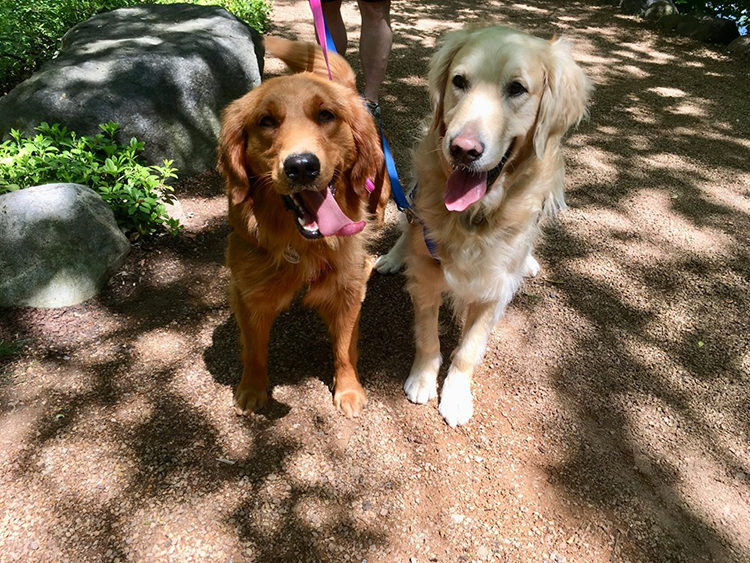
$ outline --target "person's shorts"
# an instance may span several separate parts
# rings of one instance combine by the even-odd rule
[[[385,1],[387,0],[360,0],[366,3],[376,3]],[[321,0],[322,3],[326,3],[335,1],[337,0]]]

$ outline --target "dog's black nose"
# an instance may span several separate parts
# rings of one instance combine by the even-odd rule
[[[289,156],[284,160],[283,167],[284,172],[289,179],[295,183],[304,184],[308,184],[314,181],[320,175],[320,162],[317,156],[311,153],[302,153],[300,154],[294,154]]]
[[[464,135],[458,135],[451,140],[450,147],[450,153],[453,159],[459,164],[469,165],[481,157],[485,148],[483,143],[473,137]]]

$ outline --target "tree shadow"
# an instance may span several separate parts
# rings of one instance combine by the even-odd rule
[[[512,307],[547,328],[546,313],[560,325],[546,330],[569,344],[548,376],[562,422],[538,422],[563,443],[563,461],[541,462],[558,496],[592,508],[598,524],[619,530],[612,558],[630,560],[745,560],[750,551],[737,523],[747,511],[750,431],[747,362],[749,249],[746,176],[748,123],[729,120],[747,103],[745,69],[716,48],[654,34],[609,7],[536,1],[517,4],[492,1],[479,5],[447,3],[393,3],[393,21],[397,36],[383,97],[385,124],[403,175],[408,175],[409,152],[429,107],[424,76],[439,35],[466,22],[511,24],[549,38],[554,32],[572,37],[577,55],[597,83],[591,119],[571,135],[566,150],[570,213],[548,229],[539,253],[549,272],[530,287],[553,291],[569,317],[556,316],[545,295],[519,295]],[[0,310],[0,339],[30,341],[28,358],[1,360],[8,379],[0,387],[0,422],[20,438],[3,453],[5,481],[18,495],[49,498],[32,532],[41,544],[50,540],[54,556],[75,559],[83,552],[102,559],[167,558],[168,542],[189,542],[167,534],[182,521],[195,538],[219,522],[222,553],[264,560],[331,560],[328,537],[350,555],[386,545],[397,533],[385,519],[364,520],[355,508],[384,482],[370,474],[352,486],[336,468],[379,463],[362,444],[337,447],[334,436],[350,427],[311,400],[312,407],[288,403],[289,387],[312,395],[333,371],[329,339],[318,315],[297,305],[278,319],[271,338],[270,364],[291,366],[270,376],[281,397],[265,415],[238,420],[231,412],[231,389],[240,375],[238,333],[223,293],[228,277],[222,265],[228,225],[219,219],[150,253],[137,250],[101,299],[60,311]],[[399,390],[413,358],[412,315],[402,276],[372,276],[362,311],[359,369],[377,415],[406,402]],[[331,471],[332,479],[308,479],[293,468],[305,456]],[[78,469],[55,458],[63,449],[93,451],[94,460]],[[214,180],[185,185],[185,195],[212,198],[222,189]],[[443,350],[454,349],[459,331],[445,310]],[[426,426],[424,441],[440,441],[446,429]],[[390,225],[376,248],[383,253],[397,234]],[[399,477],[413,460],[408,456],[388,467]],[[708,475],[709,488],[700,491],[697,475]],[[76,537],[55,536],[56,530],[76,529]],[[16,417],[27,417],[28,425],[15,424]],[[721,515],[724,504],[737,514]],[[306,11],[298,23],[310,25]],[[134,540],[133,528],[146,535]]]

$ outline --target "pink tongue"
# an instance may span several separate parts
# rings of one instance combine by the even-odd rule
[[[455,169],[448,178],[445,187],[444,199],[447,210],[462,212],[472,204],[479,200],[485,195],[487,188],[487,172],[471,173],[462,169]]]
[[[367,223],[363,221],[354,222],[346,216],[340,208],[332,194],[330,188],[326,188],[325,193],[325,197],[321,192],[309,191],[305,191],[300,194],[303,198],[307,207],[316,217],[319,232],[325,236],[335,235],[340,236],[348,236],[356,234],[362,231]]]

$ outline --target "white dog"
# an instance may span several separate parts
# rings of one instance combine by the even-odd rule
[[[415,151],[417,185],[413,209],[418,219],[412,222],[390,252],[379,259],[376,267],[383,273],[397,271],[405,261],[407,284],[415,309],[416,357],[403,389],[411,402],[424,403],[437,396],[437,376],[442,360],[438,335],[438,313],[444,292],[449,296],[456,314],[463,320],[463,331],[442,389],[439,411],[451,427],[467,423],[473,413],[471,380],[474,369],[482,359],[490,333],[518,289],[524,275],[535,275],[540,267],[532,255],[542,216],[555,214],[564,204],[563,186],[564,166],[560,148],[563,135],[584,117],[592,85],[570,55],[568,42],[561,40],[546,41],[502,26],[452,32],[431,61],[428,81],[433,107],[431,126]]]

